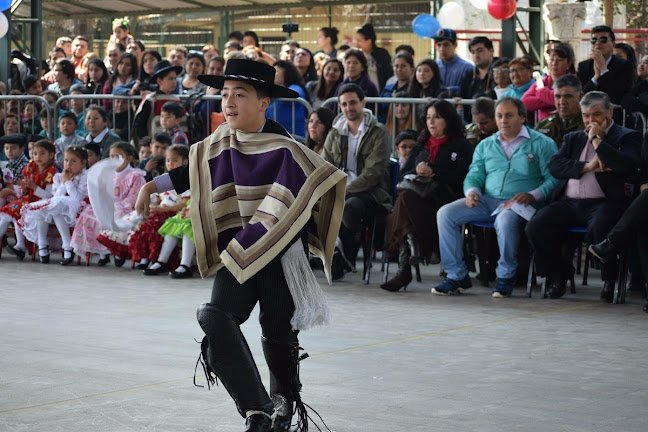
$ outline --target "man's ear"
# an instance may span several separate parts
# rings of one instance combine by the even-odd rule
[[[366,99],[363,99],[361,102],[362,108],[365,108],[366,106]]]
[[[271,102],[271,98],[269,97],[265,97],[261,99],[261,109],[265,112],[268,108]]]

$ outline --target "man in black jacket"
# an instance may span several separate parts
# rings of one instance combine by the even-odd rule
[[[494,59],[494,51],[492,41],[488,38],[484,36],[476,36],[469,43],[469,49],[472,55],[472,60],[475,65],[473,69],[466,72],[462,78],[460,86],[460,97],[466,99],[475,99],[482,96],[486,96],[487,94],[495,85],[490,69]],[[464,118],[467,123],[471,123],[472,119],[470,110],[464,110]]]
[[[549,162],[549,172],[560,181],[553,194],[551,204],[537,212],[526,227],[527,236],[534,249],[538,274],[549,277],[548,297],[559,298],[565,293],[565,283],[573,272],[570,255],[564,256],[561,252],[568,228],[587,226],[590,242],[597,243],[604,239],[621,215],[628,198],[625,192],[625,182],[638,169],[641,138],[639,133],[616,124],[612,119],[612,108],[608,97],[605,93],[594,91],[584,96],[580,103],[585,130],[568,133],[559,151]],[[605,283],[601,296],[602,300],[611,302],[616,278],[617,260],[607,260],[602,267],[602,278]]]
[[[578,76],[583,86],[583,90],[586,94],[591,91],[602,91],[608,95],[612,103],[620,104],[623,96],[631,90],[634,84],[633,66],[630,62],[612,54],[614,49],[615,41],[615,36],[612,30],[606,26],[596,26],[592,28],[590,41],[592,45],[590,58],[578,64]],[[615,120],[621,121],[620,113],[615,116]]]

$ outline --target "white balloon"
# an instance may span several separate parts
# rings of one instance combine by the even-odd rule
[[[440,23],[442,27],[454,29],[459,28],[463,25],[465,16],[465,11],[461,5],[455,2],[451,2],[443,5],[440,9],[437,15],[437,18]]]
[[[470,0],[470,2],[476,9],[483,10],[487,10],[488,0]]]
[[[0,11],[0,38],[4,37],[8,30],[8,22],[6,16],[2,13]]]

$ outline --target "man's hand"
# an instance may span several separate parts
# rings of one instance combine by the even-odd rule
[[[600,49],[593,47],[591,51],[590,57],[593,61],[594,73],[595,71],[594,79],[598,81],[601,75],[601,73],[607,70],[606,62]]]
[[[603,136],[605,132],[605,128],[607,127],[607,122],[600,124],[596,122],[592,122],[586,126],[585,130],[588,135],[589,142],[590,141],[596,150],[600,144],[600,142],[594,143],[596,135]]]
[[[416,167],[416,174],[420,176],[427,177],[431,177],[435,176],[433,171],[426,162],[420,162]]]
[[[157,166],[158,165],[156,160],[154,157],[150,157],[152,158],[146,163],[145,167],[145,171],[149,172],[155,169]]]
[[[470,192],[466,198],[466,204],[468,208],[472,208],[476,207],[479,203],[479,195],[475,192]]]
[[[135,210],[138,215],[142,215],[145,220],[148,217],[150,212],[150,194],[157,192],[157,187],[154,181],[152,181],[147,183],[140,189],[135,206]]]
[[[597,172],[612,171],[611,169],[606,167],[604,163],[597,156],[591,161],[586,163],[583,168],[582,167],[581,173],[592,172]]]
[[[512,199],[514,202],[527,206],[534,203],[536,200],[535,198],[532,194],[528,193],[517,193]]]

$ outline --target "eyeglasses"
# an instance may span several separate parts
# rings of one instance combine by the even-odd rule
[[[509,72],[509,69],[507,68],[496,68],[492,70],[494,74],[500,74]]]
[[[609,39],[607,36],[603,36],[598,38],[596,37],[592,37],[590,41],[592,45],[594,45],[598,42],[600,42],[603,44],[607,43]]]
[[[307,56],[307,53],[305,52],[297,52],[296,54],[295,52],[295,57],[300,56]]]
[[[514,73],[518,73],[526,69],[524,68],[516,68],[514,69],[509,69],[509,73],[513,74]]]

